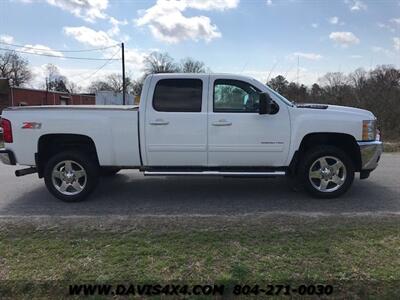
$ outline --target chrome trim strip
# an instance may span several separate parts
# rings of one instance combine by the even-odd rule
[[[144,171],[144,175],[149,176],[156,176],[179,175],[191,175],[198,176],[196,175],[203,176],[282,176],[286,175],[286,171],[264,172],[238,172],[216,171],[187,171],[189,172],[181,171],[174,172],[172,171]]]

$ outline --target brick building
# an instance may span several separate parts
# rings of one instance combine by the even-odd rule
[[[7,79],[0,79],[0,113],[5,108],[11,106],[22,106],[45,105],[95,105],[95,94],[73,94],[61,92],[57,92],[19,87],[10,87]]]

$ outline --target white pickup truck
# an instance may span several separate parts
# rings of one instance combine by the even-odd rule
[[[288,100],[257,80],[243,76],[222,74],[159,74],[148,76],[144,83],[140,106],[65,106],[9,107],[2,112],[2,125],[4,132],[5,148],[0,150],[0,158],[5,164],[30,166],[15,173],[20,176],[37,172],[40,178],[44,178],[48,190],[57,198],[70,202],[82,200],[93,191],[101,175],[113,175],[121,169],[138,169],[146,175],[187,175],[259,177],[291,176],[314,196],[324,198],[336,197],[344,193],[352,184],[355,172],[359,172],[361,179],[367,178],[372,170],[376,168],[383,149],[375,117],[371,112],[360,109],[330,105],[296,104]]]

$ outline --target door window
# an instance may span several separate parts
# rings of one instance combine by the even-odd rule
[[[163,79],[158,81],[155,88],[153,99],[153,107],[156,111],[167,112],[201,112],[202,96],[202,80],[198,79]]]
[[[253,86],[248,83],[242,81],[236,80],[231,80],[219,79],[214,82],[214,101],[213,112],[258,112],[259,108],[259,96],[260,90]]]

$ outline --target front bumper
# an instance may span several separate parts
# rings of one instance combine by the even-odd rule
[[[4,164],[11,165],[16,165],[16,160],[13,152],[9,150],[1,149],[0,150],[0,159]]]
[[[370,171],[374,170],[378,165],[378,162],[382,153],[383,153],[383,143],[380,141],[361,141],[363,142],[358,142],[359,148],[360,146],[361,160],[361,170],[365,170]]]

